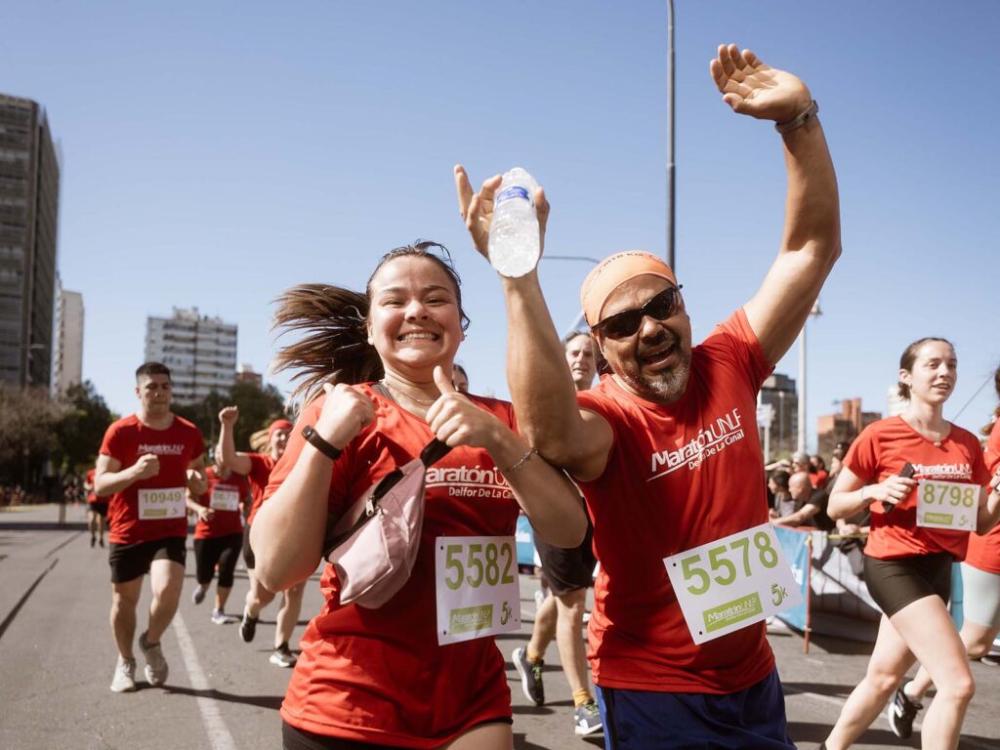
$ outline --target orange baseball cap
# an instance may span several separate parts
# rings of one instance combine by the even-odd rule
[[[588,324],[592,327],[600,321],[603,307],[613,291],[622,284],[638,276],[649,275],[661,277],[676,285],[676,278],[672,270],[662,259],[646,251],[632,250],[617,253],[605,259],[588,274],[581,287],[581,305]]]

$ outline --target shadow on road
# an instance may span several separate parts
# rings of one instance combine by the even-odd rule
[[[244,704],[277,711],[281,706],[284,696],[250,696],[238,695],[213,689],[209,690],[197,690],[190,688],[165,686],[164,690],[169,694],[187,695],[195,697],[204,697],[226,702]]]

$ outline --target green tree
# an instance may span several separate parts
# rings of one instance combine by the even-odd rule
[[[228,392],[222,393],[214,391],[197,403],[184,406],[176,405],[172,408],[175,413],[193,422],[201,430],[209,450],[215,444],[219,430],[218,414],[224,406],[236,405],[240,411],[240,418],[236,425],[235,438],[237,450],[250,451],[249,436],[258,430],[264,428],[273,420],[285,416],[285,404],[281,393],[271,384],[262,389],[251,383],[236,383]]]
[[[56,427],[58,445],[54,455],[55,463],[61,466],[64,472],[75,473],[94,465],[106,429],[116,418],[91,381],[71,386],[62,399],[63,413]]]
[[[62,413],[62,407],[49,398],[47,388],[20,389],[0,384],[0,480],[11,483],[20,483],[30,488],[38,483],[46,454],[58,446],[55,430]]]

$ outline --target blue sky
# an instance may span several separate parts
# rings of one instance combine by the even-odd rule
[[[382,252],[420,237],[436,239],[453,250],[473,326],[460,354],[476,391],[505,395],[503,304],[496,278],[471,248],[457,214],[450,168],[461,160],[477,181],[516,164],[527,167],[546,188],[553,206],[547,252],[601,257],[625,247],[665,251],[666,3],[563,0],[542,3],[404,2],[60,2],[37,0],[8,7],[0,47],[4,92],[34,98],[45,106],[63,154],[59,264],[65,288],[83,292],[86,309],[84,374],[120,413],[133,410],[132,373],[142,358],[146,316],[186,305],[239,324],[239,360],[264,370],[275,348],[269,325],[273,298],[291,284],[322,281],[361,289]],[[781,231],[785,183],[779,138],[767,124],[731,114],[706,72],[717,43],[733,41],[804,78],[817,100],[840,180],[844,253],[820,297],[824,315],[809,325],[808,421],[834,410],[835,399],[861,395],[866,409],[882,410],[904,345],[923,335],[944,335],[957,344],[961,378],[945,414],[953,417],[1000,363],[997,307],[1000,165],[995,134],[1000,115],[995,92],[1000,5],[992,0],[848,2],[677,2],[677,270],[699,339],[755,291],[775,254]],[[579,285],[589,264],[546,260],[541,274],[554,318],[562,329],[577,317]],[[984,424],[997,399],[988,385],[956,421],[972,430]],[[794,348],[777,369],[798,377]]]

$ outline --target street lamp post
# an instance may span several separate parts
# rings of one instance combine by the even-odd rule
[[[798,410],[798,429],[797,452],[806,452],[806,426],[807,412],[806,403],[807,391],[806,384],[807,370],[806,366],[807,330],[809,317],[819,317],[822,313],[817,299],[810,311],[806,321],[803,325],[799,338],[800,343],[799,354],[799,387]]]
[[[667,6],[668,16],[668,82],[667,86],[668,102],[668,131],[667,196],[668,200],[667,215],[666,253],[668,265],[676,272],[675,257],[675,61],[674,38],[674,5],[673,0],[668,0]]]

